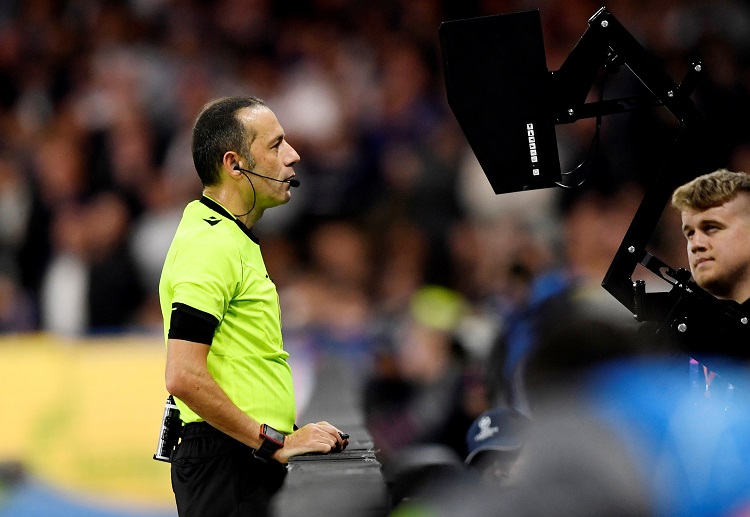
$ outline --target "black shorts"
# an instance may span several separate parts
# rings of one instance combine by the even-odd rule
[[[172,485],[180,517],[212,517],[267,516],[272,497],[282,485],[286,474],[286,466],[274,461],[264,462],[253,457],[252,449],[205,423],[186,424],[182,440],[175,450],[171,465]]]

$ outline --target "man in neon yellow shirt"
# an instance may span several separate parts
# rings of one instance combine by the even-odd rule
[[[167,256],[159,288],[167,345],[166,388],[175,398],[184,424],[182,439],[172,458],[172,484],[180,516],[215,516],[265,515],[273,494],[282,486],[289,457],[310,452],[326,453],[344,449],[348,442],[334,426],[323,421],[295,430],[295,402],[288,354],[283,348],[279,302],[275,286],[268,276],[256,237],[251,229],[267,209],[290,201],[290,187],[298,185],[293,169],[300,157],[287,141],[275,114],[260,100],[253,97],[222,98],[205,106],[197,118],[193,132],[193,161],[204,188],[202,198],[187,205]]]

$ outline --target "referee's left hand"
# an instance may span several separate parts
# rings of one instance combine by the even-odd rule
[[[274,453],[273,458],[281,463],[286,464],[291,457],[312,452],[325,454],[334,451],[341,451],[345,449],[348,444],[348,439],[342,438],[340,432],[336,427],[325,421],[307,424],[285,437],[284,447],[278,450]]]

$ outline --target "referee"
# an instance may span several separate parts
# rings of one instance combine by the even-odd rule
[[[165,261],[159,288],[167,345],[166,388],[175,397],[184,426],[182,438],[173,455],[171,475],[179,516],[234,516],[267,514],[271,497],[282,486],[289,457],[310,452],[327,453],[344,449],[348,443],[334,426],[322,421],[295,430],[295,402],[291,373],[282,339],[278,293],[267,273],[258,240],[251,230],[266,209],[287,203],[291,197],[290,187],[299,185],[292,168],[301,158],[289,143],[275,115],[262,100],[252,97],[221,98],[206,105],[197,118],[193,131],[192,151],[195,167],[203,185],[203,197],[187,205]]]

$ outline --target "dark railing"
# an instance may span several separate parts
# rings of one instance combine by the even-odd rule
[[[345,362],[326,361],[317,376],[317,383],[309,405],[299,419],[300,424],[326,420],[351,436],[346,451],[324,455],[306,455],[292,458],[284,486],[275,498],[272,512],[274,517],[297,517],[301,515],[335,517],[378,517],[388,515],[390,510],[389,495],[379,462],[376,458],[374,443],[363,423],[358,396],[357,381]]]

